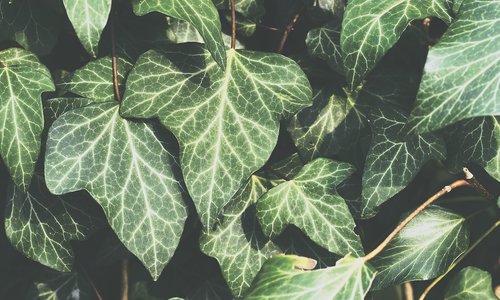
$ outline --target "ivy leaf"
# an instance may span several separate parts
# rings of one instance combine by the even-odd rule
[[[49,124],[52,124],[55,120],[68,111],[82,107],[95,103],[95,100],[90,99],[86,98],[79,98],[64,97],[60,98],[53,98],[45,101],[44,114],[47,120],[45,121]]]
[[[444,300],[495,300],[499,299],[495,295],[492,289],[492,279],[491,274],[475,267],[466,267],[453,277],[449,284],[445,294]]]
[[[0,0],[0,41],[7,40],[14,40],[27,50],[35,53],[39,55],[44,55],[48,54],[56,43],[59,31],[59,19],[57,14],[54,10],[50,9],[47,1],[43,0],[31,1],[33,0]]]
[[[264,0],[242,0],[238,1],[235,1],[235,10],[240,13],[244,16],[251,19],[255,21],[261,19],[265,13]],[[231,10],[231,0],[213,0],[213,1],[217,8],[222,9]]]
[[[459,256],[466,251],[469,244],[469,231],[465,224],[464,218],[448,210],[435,206],[431,206],[419,214],[406,226],[400,232],[388,245],[384,250],[371,261],[377,271],[377,275],[374,282],[374,288],[379,289],[404,282],[409,281],[430,279],[438,276],[445,272],[449,266]]]
[[[61,82],[57,84],[58,87],[66,91],[94,100],[94,102],[103,102],[114,101],[113,71],[111,61],[111,57],[107,56],[90,62],[81,68],[70,74],[62,78]],[[124,88],[125,79],[132,67],[132,63],[125,59],[118,57],[117,62],[118,78],[117,76],[120,90]]]
[[[87,52],[95,58],[97,55],[99,41],[103,30],[107,23],[111,8],[112,0],[83,0],[79,1],[69,0],[63,0],[64,5],[68,16],[80,41]]]
[[[398,40],[405,29],[412,20],[432,16],[440,18],[449,23],[452,18],[448,13],[448,0],[350,0],[343,19],[341,39],[341,47],[344,58],[344,65],[348,82],[352,88],[356,87],[374,67],[386,53]]]
[[[214,60],[222,67],[226,67],[226,52],[221,33],[221,24],[217,10],[211,0],[132,0],[134,11],[137,15],[141,16],[154,11],[160,12],[178,19],[186,21],[192,24],[203,38],[209,51],[212,55]]]
[[[23,189],[27,189],[30,183],[34,168],[40,152],[41,136],[44,124],[41,97],[41,93],[55,90],[50,73],[45,66],[40,63],[36,56],[27,51],[15,48],[0,52],[0,83],[2,87],[0,91],[0,154],[10,173],[14,182]]]
[[[351,165],[327,159],[319,158],[307,164],[293,179],[292,178],[270,190],[260,198],[257,204],[257,215],[262,226],[264,233],[271,238],[277,237],[285,228],[289,224],[293,224],[299,228],[314,241],[331,252],[343,255],[350,253],[357,256],[363,255],[363,249],[358,235],[354,233],[355,223],[344,200],[337,193],[335,187],[353,173],[354,169]]]
[[[116,103],[98,103],[67,112],[55,121],[49,131],[45,164],[45,170],[47,185],[50,191],[55,194],[62,194],[83,189],[87,190],[102,207],[111,226],[125,246],[142,261],[155,280],[174,253],[180,238],[187,213],[179,183],[174,176],[176,161],[162,146],[153,133],[150,127],[143,123],[130,121],[121,118]]]
[[[362,258],[345,257],[337,262],[336,266],[312,271],[305,271],[300,269],[310,269],[311,265],[315,265],[315,261],[308,258],[289,255],[282,255],[271,258],[266,262],[257,276],[245,300],[250,300],[254,299],[263,300],[270,299],[274,300],[317,299],[334,299],[345,300],[364,299],[375,276],[375,272],[371,266],[365,264]]]
[[[242,296],[248,288],[260,268],[268,257],[275,253],[279,252],[279,248],[275,244],[271,242],[263,235],[255,215],[255,204],[258,198],[268,190],[272,185],[272,181],[258,174],[251,176],[249,180],[233,198],[224,211],[223,215],[223,219],[215,231],[202,234],[200,241],[200,245],[201,249],[204,253],[217,259],[221,267],[224,276],[233,293],[237,297]]]
[[[454,126],[455,131],[447,140],[448,144],[448,148],[451,153],[448,156],[448,162],[455,171],[461,170],[464,165],[473,162],[485,168],[488,173],[495,178],[500,181],[500,118],[491,116],[493,117],[479,117],[461,121]]]
[[[124,99],[121,106],[121,112],[123,116],[145,118],[158,117],[165,126],[175,134],[181,146],[181,164],[184,177],[188,190],[195,204],[203,224],[209,231],[213,226],[216,218],[224,206],[252,174],[267,161],[277,141],[280,118],[287,116],[310,104],[311,93],[310,86],[304,74],[292,60],[277,54],[268,54],[246,51],[228,50],[228,61],[226,70],[221,70],[202,47],[196,43],[170,46],[165,52],[150,51],[140,57],[129,76]]]
[[[25,192],[13,185],[10,187],[9,198],[6,210],[5,226],[6,234],[13,246],[30,258],[44,265],[62,272],[68,272],[72,270],[74,255],[70,241],[86,239],[98,222],[92,215],[93,212],[88,209],[82,208],[82,199],[63,199],[52,195],[46,188],[42,178],[37,177],[30,186],[29,190]]]
[[[88,300],[93,299],[94,294],[90,286],[82,276],[77,273],[60,273],[44,272],[42,276],[38,276],[33,283],[33,285],[28,292],[30,299],[48,300],[59,299],[75,299]]]
[[[458,15],[439,42],[430,49],[415,106],[408,123],[408,128],[415,133],[421,133],[435,130],[464,119],[479,116],[500,115],[500,102],[497,95],[500,82],[500,71],[498,38],[500,37],[500,22],[497,13],[500,9],[500,1],[478,1],[464,0]]]
[[[377,212],[377,207],[406,187],[410,181],[414,178],[422,166],[431,159],[444,159],[446,154],[444,141],[440,136],[431,133],[407,137],[404,131],[404,126],[407,119],[406,115],[399,110],[386,106],[372,110],[372,143],[366,159],[363,179],[362,202],[363,202],[361,215],[365,218],[372,216]]]
[[[306,39],[306,45],[311,56],[327,61],[327,62],[331,68],[340,74],[344,74],[344,70],[341,50],[340,47],[340,35],[341,31],[339,22],[332,22],[324,26],[313,29],[308,32]]]

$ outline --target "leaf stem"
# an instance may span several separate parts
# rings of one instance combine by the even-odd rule
[[[103,300],[103,299],[94,283],[85,269],[82,264],[78,263],[79,268],[83,276],[90,285],[94,292],[97,300]]]
[[[405,298],[407,300],[414,300],[414,295],[413,288],[411,282],[405,282],[404,284],[403,282],[403,287]]]
[[[111,41],[112,61],[113,83],[114,93],[115,99],[119,104],[121,101],[121,97],[119,88],[118,77],[117,57],[116,52],[115,38],[114,21],[114,20],[111,14],[110,17],[110,27]]]
[[[445,273],[438,277],[428,286],[426,288],[419,298],[419,300],[424,300],[434,286],[441,281],[440,280],[442,279],[452,270],[471,252],[490,234],[499,226],[500,226],[500,221],[498,221],[492,225],[481,237],[476,240],[474,244],[464,253],[451,264]]]
[[[128,278],[128,269],[129,259],[130,258],[126,257],[122,259],[122,296],[121,300],[128,300],[129,289]]]
[[[296,14],[289,24],[287,25],[285,29],[283,29],[283,33],[279,46],[277,50],[277,53],[281,53],[283,50],[285,44],[291,31],[295,30],[294,29],[295,24],[297,23],[300,18],[302,11],[300,11],[300,12]]]
[[[235,49],[236,45],[236,19],[235,0],[231,0],[231,26],[232,30],[231,41],[231,48],[234,49]]]

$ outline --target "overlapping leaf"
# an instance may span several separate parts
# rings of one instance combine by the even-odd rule
[[[153,11],[157,11],[173,17],[179,19],[186,21],[192,24],[203,38],[214,60],[223,68],[226,64],[226,52],[221,33],[221,24],[217,10],[211,0],[132,0],[134,11],[137,15],[143,15]]]
[[[342,24],[341,47],[344,58],[344,65],[348,82],[354,89],[374,67],[391,47],[395,44],[408,25],[410,21],[430,16],[438,17],[447,22],[451,22],[451,17],[448,11],[448,0],[353,0],[348,3]]]
[[[466,267],[453,277],[449,284],[444,297],[444,300],[498,300],[492,289],[492,279],[491,274],[475,267]]]
[[[28,295],[25,299],[53,300],[62,299],[72,299],[91,300],[95,296],[93,291],[87,280],[82,277],[82,275],[75,272],[69,273],[51,273],[45,272],[37,276],[28,291]]]
[[[28,188],[40,150],[41,138],[43,127],[43,115],[41,99],[41,93],[48,91],[54,91],[55,88],[50,74],[46,67],[40,63],[36,56],[27,51],[15,48],[0,52],[0,109],[0,154],[10,173],[14,182],[20,187],[24,189]]]
[[[314,260],[303,257],[282,255],[271,258],[265,263],[252,285],[248,294],[244,299],[247,300],[280,300],[317,299],[362,300],[367,293],[375,276],[375,273],[372,267],[364,263],[362,258],[345,257],[337,262],[336,266],[312,271],[305,271],[300,269],[311,269],[315,264]]]
[[[327,61],[330,67],[340,74],[344,74],[343,59],[340,47],[340,24],[337,22],[333,22],[324,26],[310,30],[307,35],[306,42],[309,53],[313,56],[321,59]]]
[[[280,117],[287,116],[310,104],[311,92],[309,84],[304,74],[292,60],[277,54],[268,54],[245,51],[228,50],[228,61],[226,70],[220,70],[202,46],[195,44],[174,45],[163,52],[149,51],[140,58],[131,72],[127,82],[127,89],[121,108],[121,115],[144,118],[158,117],[162,123],[176,135],[181,147],[181,165],[188,190],[193,199],[202,222],[208,230],[212,229],[216,217],[250,175],[262,166],[268,159],[277,141]]]
[[[264,0],[241,0],[239,1],[235,1],[235,10],[243,15],[248,18],[255,21],[261,18],[265,14]],[[214,3],[218,8],[223,9],[231,10],[231,0],[213,0]]]
[[[37,177],[33,181],[28,191],[25,192],[13,185],[10,187],[9,198],[6,211],[5,226],[6,234],[10,240],[11,244],[28,257],[42,264],[62,272],[69,272],[72,268],[74,256],[70,240],[82,240],[88,237],[89,233],[94,229],[97,221],[91,214],[96,212],[81,208],[83,202],[79,199],[63,199],[52,195],[47,191],[42,178]]]
[[[67,112],[54,122],[49,132],[45,165],[45,171],[48,189],[55,194],[61,194],[83,189],[87,190],[102,206],[110,224],[125,246],[140,259],[156,280],[159,276],[162,270],[172,256],[180,238],[187,212],[183,200],[181,189],[175,175],[176,162],[169,152],[164,149],[147,124],[129,121],[120,117],[117,104],[106,102],[87,106]]]
[[[438,129],[464,119],[479,116],[500,115],[500,102],[498,98],[498,87],[500,83],[500,22],[498,15],[500,0],[464,0],[455,21],[451,25],[437,44],[430,49],[424,71],[416,104],[409,120],[408,128],[416,133],[420,133]]]
[[[407,225],[396,236],[382,252],[371,261],[377,271],[377,275],[374,282],[374,287],[378,289],[408,281],[430,279],[438,276],[444,272],[455,259],[467,250],[469,243],[469,232],[464,218],[448,210],[435,206],[431,206],[419,214]]]
[[[355,224],[345,202],[336,192],[335,187],[355,171],[350,164],[337,162],[332,160],[319,158],[305,165],[303,169],[292,179],[278,185],[270,190],[260,198],[257,204],[257,214],[265,234],[273,238],[279,235],[289,223],[298,227],[314,241],[331,252],[343,255],[350,253],[356,256],[363,255],[363,250],[359,237],[354,232]]]

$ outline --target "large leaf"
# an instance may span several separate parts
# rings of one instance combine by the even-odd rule
[[[162,123],[176,135],[181,147],[181,165],[188,190],[193,199],[203,224],[210,230],[218,214],[245,181],[267,161],[277,141],[280,118],[289,115],[310,104],[311,92],[309,84],[304,74],[293,61],[281,55],[242,51],[228,50],[228,59],[227,68],[223,71],[199,44],[185,44],[171,46],[165,52],[149,51],[140,58],[129,75],[126,92],[121,108],[122,115],[143,118],[158,117]]]
[[[407,119],[406,115],[399,110],[387,107],[381,107],[373,110],[372,115],[372,143],[366,159],[363,177],[362,202],[362,217],[369,217],[375,214],[379,206],[407,186],[410,181],[414,178],[424,164],[431,159],[444,159],[446,154],[444,140],[438,135],[431,133],[407,137],[404,130],[404,126]]]
[[[221,33],[221,24],[217,10],[211,0],[132,0],[134,11],[137,15],[143,15],[155,11],[186,21],[192,24],[203,38],[207,47],[214,59],[219,65],[224,67],[226,64],[226,52]]]
[[[208,255],[216,258],[221,266],[222,272],[231,289],[236,297],[242,296],[248,288],[262,265],[271,255],[279,252],[279,248],[275,244],[271,242],[263,235],[255,215],[255,204],[258,198],[272,186],[273,182],[259,174],[251,176],[249,180],[235,196],[225,209],[223,215],[223,219],[215,231],[203,234],[200,239],[200,246],[202,251]]]
[[[26,49],[39,55],[45,55],[50,52],[57,40],[59,29],[59,22],[57,13],[51,9],[46,0],[18,0],[14,1],[10,0],[0,0],[0,41],[7,40],[14,40]]]
[[[34,168],[40,152],[41,136],[44,124],[41,97],[42,92],[55,90],[50,73],[39,61],[36,56],[27,51],[15,48],[11,48],[0,53],[0,155],[9,170],[14,182],[23,189],[27,189],[30,183]]]
[[[98,103],[67,112],[55,121],[49,131],[45,164],[45,171],[48,189],[55,194],[61,194],[83,189],[87,190],[103,208],[110,224],[126,247],[140,259],[156,280],[159,276],[162,270],[172,256],[178,244],[186,217],[186,211],[179,183],[174,175],[176,164],[175,160],[162,146],[153,133],[150,127],[143,123],[130,121],[121,118],[118,111],[118,106],[113,103]]]
[[[430,279],[438,276],[445,272],[451,263],[459,256],[466,251],[469,244],[469,232],[464,218],[448,210],[435,206],[431,206],[419,214],[407,225],[401,231],[388,245],[384,250],[371,261],[377,271],[377,275],[374,282],[374,287],[378,289],[408,281]]]
[[[68,272],[72,270],[74,255],[70,242],[72,240],[82,240],[88,237],[89,233],[95,228],[96,220],[91,214],[95,212],[81,207],[83,203],[80,198],[64,199],[52,195],[47,191],[43,178],[35,177],[28,191],[25,192],[13,185],[10,187],[9,200],[6,210],[5,227],[6,233],[12,245],[28,257],[42,264],[62,272]]]
[[[466,267],[453,277],[449,284],[445,294],[444,300],[498,300],[493,291],[492,286],[492,279],[491,274],[475,267]]]
[[[348,82],[354,89],[374,67],[386,53],[398,40],[410,21],[430,16],[436,16],[447,22],[452,21],[448,11],[448,0],[352,0],[348,2],[342,25],[341,47],[344,58],[344,65]]]
[[[109,14],[110,14],[112,0],[63,0],[64,5],[68,16],[74,28],[79,39],[86,51],[94,57],[97,56],[99,41],[103,30],[107,23]]]
[[[500,101],[498,101],[498,87],[500,83],[500,22],[498,15],[500,0],[464,0],[462,4],[458,15],[439,42],[430,49],[425,67],[416,105],[410,117],[408,126],[413,132],[420,133],[435,130],[463,119],[477,116],[500,115]]]
[[[363,255],[363,249],[358,235],[354,233],[355,223],[344,200],[336,193],[336,186],[354,172],[354,168],[346,163],[342,163],[327,159],[319,158],[309,163],[292,179],[278,185],[262,196],[257,203],[257,214],[265,234],[273,238],[279,235],[289,223],[298,227],[314,241],[331,252],[343,255],[350,253],[356,256]]]
[[[462,121],[456,124],[454,133],[447,139],[449,152],[448,161],[454,171],[461,171],[464,165],[472,162],[478,164],[486,169],[490,175],[500,181],[500,121],[498,117],[478,117]]]
[[[362,300],[368,291],[375,275],[373,268],[365,264],[362,258],[345,257],[337,262],[336,266],[312,271],[304,271],[300,269],[309,269],[311,263],[311,259],[295,256],[284,256],[282,255],[271,258],[266,262],[257,276],[245,300],[249,300],[253,299],[257,300],[292,300],[323,299],[348,300]]]

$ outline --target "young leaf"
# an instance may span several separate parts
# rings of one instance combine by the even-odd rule
[[[261,18],[265,13],[264,0],[239,0],[235,2],[235,10],[243,15],[248,18],[255,21]],[[220,9],[231,10],[231,0],[213,0],[214,4]]]
[[[352,0],[348,2],[342,25],[341,47],[344,58],[344,65],[348,82],[352,88],[356,87],[374,67],[386,53],[398,40],[405,29],[412,20],[432,16],[438,17],[447,22],[451,22],[451,17],[448,11],[448,0]]]
[[[255,173],[235,196],[225,209],[223,215],[223,219],[215,231],[202,234],[200,241],[201,250],[206,254],[216,258],[221,266],[222,272],[235,297],[241,297],[248,288],[260,268],[268,257],[280,251],[278,247],[263,235],[255,215],[255,209],[254,205],[259,197],[269,189],[273,185],[272,181]]]
[[[430,49],[415,106],[408,122],[408,128],[417,133],[432,131],[454,123],[460,120],[477,116],[500,115],[500,102],[497,95],[500,82],[499,46],[498,42],[500,35],[500,22],[498,15],[500,0],[464,0],[458,15],[439,42]]]
[[[226,52],[221,33],[221,24],[217,10],[211,0],[132,0],[134,11],[137,15],[144,15],[153,11],[157,11],[173,17],[179,19],[186,21],[192,24],[203,38],[213,58],[220,66],[225,67],[226,63]]]
[[[444,300],[498,300],[492,289],[492,279],[491,274],[475,267],[466,267],[453,277],[449,284],[445,294]]]
[[[95,226],[97,221],[90,210],[78,208],[77,204],[81,206],[81,199],[63,199],[50,194],[46,188],[42,178],[35,177],[28,191],[24,192],[14,185],[10,186],[9,198],[6,209],[5,228],[6,234],[13,246],[30,258],[44,265],[62,272],[68,272],[72,270],[74,256],[70,241],[86,239]]]
[[[108,21],[108,17],[110,13],[112,0],[81,0],[77,1],[73,0],[63,0],[64,5],[68,16],[80,41],[87,52],[94,57],[97,57],[98,46],[101,34]]]
[[[248,294],[244,299],[247,300],[284,300],[317,299],[356,300],[363,300],[368,291],[375,275],[373,268],[369,265],[365,264],[362,258],[345,257],[337,262],[336,266],[312,271],[305,271],[300,269],[307,269],[304,264],[310,264],[311,259],[296,256],[286,255],[280,255],[270,259],[265,263],[252,285]]]
[[[149,51],[140,58],[129,75],[125,96],[121,106],[121,112],[123,116],[145,118],[158,117],[162,123],[176,135],[181,147],[181,165],[188,190],[193,199],[203,224],[209,231],[213,226],[216,218],[221,210],[249,177],[267,161],[277,141],[280,118],[291,114],[310,104],[311,92],[309,84],[304,74],[293,61],[281,55],[229,50],[226,70],[220,69],[203,47],[197,44],[184,44],[170,46],[165,52]]]
[[[314,57],[327,61],[327,62],[331,68],[340,74],[344,74],[344,70],[341,50],[340,47],[340,24],[337,22],[333,22],[324,26],[310,30],[307,35],[306,44],[309,54]]]
[[[319,158],[308,164],[293,178],[271,189],[257,201],[257,214],[263,230],[266,235],[275,238],[283,231],[288,224],[293,224],[299,228],[314,241],[331,252],[343,255],[350,253],[356,256],[363,255],[363,249],[358,235],[354,233],[355,223],[344,200],[337,193],[335,187],[353,173],[354,169],[351,165],[327,159]]]
[[[362,217],[369,217],[375,214],[379,206],[407,186],[410,181],[414,178],[422,166],[430,159],[444,159],[446,152],[444,141],[440,136],[430,133],[406,137],[403,129],[407,119],[406,115],[399,110],[386,106],[372,110],[372,143],[366,159],[363,179],[362,202]]]
[[[44,124],[41,97],[41,93],[55,90],[49,70],[39,62],[36,56],[27,51],[16,48],[13,48],[0,52],[0,98],[0,154],[10,173],[14,182],[23,189],[27,189],[30,183],[34,168],[40,152],[41,136]]]
[[[379,289],[404,282],[416,280],[427,280],[438,276],[443,273],[456,258],[466,251],[469,244],[469,231],[465,224],[464,218],[448,210],[432,205],[420,213],[393,239],[383,251],[371,261],[377,271],[377,275],[374,282],[374,288]]]
[[[62,194],[83,189],[87,190],[102,207],[111,226],[128,249],[138,257],[150,272],[154,279],[158,278],[162,270],[172,256],[180,238],[187,213],[179,183],[174,175],[176,163],[174,158],[162,147],[149,126],[143,123],[130,121],[120,118],[117,104],[108,102],[94,104],[67,112],[55,121],[49,131],[45,164],[45,171],[48,189],[55,194]]]
[[[28,291],[28,297],[25,299],[51,300],[66,299],[92,300],[94,295],[91,287],[88,283],[86,279],[82,278],[82,276],[76,272],[68,273],[43,272],[43,273],[37,276]]]

